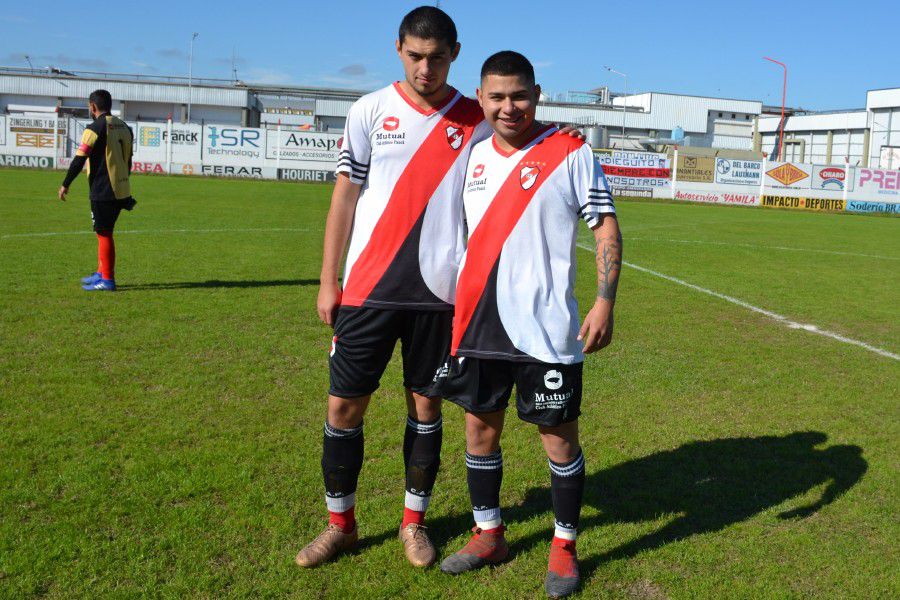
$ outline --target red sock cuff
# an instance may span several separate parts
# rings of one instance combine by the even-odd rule
[[[551,543],[551,546],[556,546],[567,550],[574,551],[576,544],[576,540],[570,540],[554,536]]]
[[[404,507],[403,519],[401,527],[406,527],[408,524],[413,523],[420,525],[424,525],[425,519],[425,511],[416,511],[406,507]]]
[[[352,531],[356,525],[355,512],[355,507],[353,507],[343,512],[335,512],[329,511],[329,523],[337,525],[344,533],[348,533]]]

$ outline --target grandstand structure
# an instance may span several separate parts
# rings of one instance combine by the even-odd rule
[[[900,87],[867,91],[865,108],[823,112],[787,108],[781,137],[780,107],[765,106],[759,101],[652,92],[623,95],[610,94],[604,87],[592,92],[571,93],[555,98],[543,97],[538,109],[538,119],[603,130],[595,145],[630,150],[662,150],[673,144],[717,150],[743,151],[772,159],[820,164],[845,163],[856,166],[893,169],[900,168]],[[114,99],[113,113],[129,121],[186,123],[189,111],[193,122],[245,127],[282,128],[335,133],[342,133],[345,117],[353,102],[368,91],[304,86],[254,84],[236,80],[96,72],[0,67],[0,115],[28,115],[49,113],[86,119],[85,99],[95,88],[108,88]]]
[[[350,105],[367,91],[297,86],[254,84],[231,80],[76,71],[38,70],[0,66],[0,110],[4,113],[52,112],[77,117],[86,117],[85,99],[92,90],[102,87],[110,91],[114,99],[113,112],[125,120],[148,122],[172,120],[177,123],[186,123],[190,103],[191,121],[247,127],[273,127],[280,122],[282,126],[326,132],[341,132]],[[671,139],[674,132],[683,131],[686,144],[736,150],[752,150],[754,126],[763,109],[761,101],[718,98],[651,92],[610,98],[608,94],[570,94],[562,100],[542,99],[537,116],[543,120],[604,128],[607,134],[604,139],[611,147],[647,150],[659,139]]]

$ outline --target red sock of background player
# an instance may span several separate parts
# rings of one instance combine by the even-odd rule
[[[115,246],[111,231],[105,231],[103,232],[97,232],[98,244],[98,255],[99,269],[102,279],[107,280],[113,280],[115,276]]]

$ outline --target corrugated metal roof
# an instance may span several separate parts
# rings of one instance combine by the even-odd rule
[[[342,117],[346,117],[354,100],[317,99],[316,99],[316,105],[315,112],[317,116]]]
[[[832,130],[863,129],[867,128],[867,111],[862,111],[815,114],[788,117],[785,130],[789,132],[802,131],[823,131]],[[764,117],[759,119],[759,131],[765,133],[777,131],[781,117]]]
[[[62,77],[37,77],[0,74],[0,93],[8,94],[46,96],[72,98],[87,98],[91,92],[99,88],[108,90],[115,100],[175,103],[187,103],[192,96],[188,85],[153,82],[119,81]],[[202,86],[193,86],[192,100],[193,104],[232,107],[248,107],[249,91],[244,89]]]

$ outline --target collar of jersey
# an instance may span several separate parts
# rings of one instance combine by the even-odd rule
[[[445,99],[440,102],[440,104],[427,110],[420,107],[403,91],[399,81],[395,81],[393,86],[396,91],[405,102],[415,110],[421,114],[427,116],[433,115],[441,110],[455,98],[457,94],[457,90],[451,86],[448,86],[449,91]]]
[[[506,158],[510,157],[514,154],[525,149],[535,141],[551,129],[554,125],[546,125],[541,128],[524,144],[519,148],[515,148],[509,152],[503,149],[497,144],[496,137],[496,133],[493,134],[491,138],[493,148],[497,153]]]

